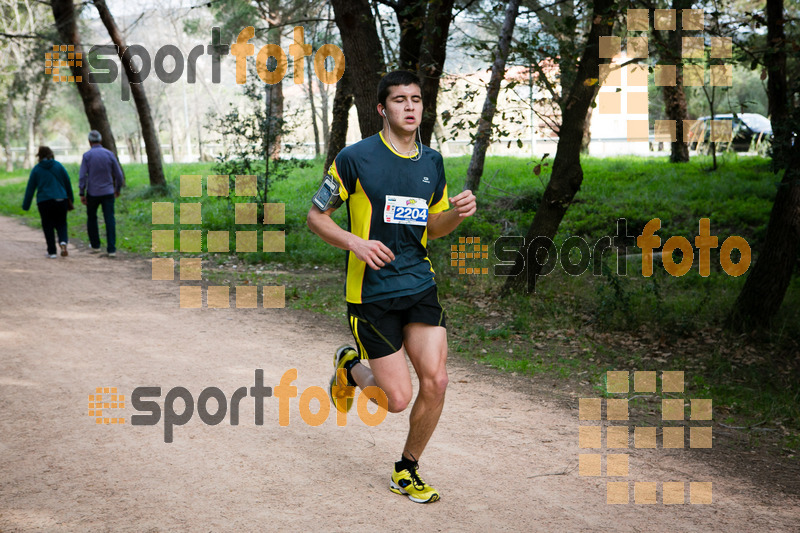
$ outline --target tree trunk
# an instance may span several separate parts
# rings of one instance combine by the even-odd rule
[[[202,129],[200,120],[196,120],[197,131],[198,149],[198,161],[202,162],[206,161],[206,155],[203,151]]]
[[[102,99],[101,95],[96,85],[89,83],[89,68],[87,56],[83,51],[76,23],[75,8],[72,0],[52,0],[51,5],[61,43],[74,46],[74,52],[80,54],[83,59],[80,66],[70,66],[72,75],[81,79],[75,85],[81,97],[90,128],[100,132],[102,136],[102,145],[106,148],[117,154],[116,144]]]
[[[150,186],[154,188],[166,188],[166,183],[162,163],[162,156],[158,132],[153,120],[152,115],[141,76],[133,67],[132,57],[116,24],[104,0],[92,0],[112,40],[118,48],[119,56],[127,77],[130,89],[139,117],[142,135],[144,139],[147,158]]]
[[[769,69],[768,91],[769,109],[774,135],[773,161],[777,170],[782,167],[785,172],[776,194],[764,241],[754,266],[751,270],[728,318],[729,325],[740,332],[752,327],[768,325],[780,308],[797,262],[798,249],[800,241],[800,143],[795,142],[791,147],[791,130],[789,122],[786,70],[786,57],[782,0],[767,0],[767,40],[770,48],[764,60]]]
[[[176,156],[176,146],[175,125],[173,116],[172,107],[168,105],[169,109],[169,119],[167,122],[169,127],[170,149],[171,159],[173,163],[177,162],[179,160]]]
[[[385,69],[381,46],[368,0],[331,0],[334,12],[334,18],[341,35],[344,55],[347,59],[346,72],[350,73],[350,81],[358,113],[359,125],[362,139],[378,133],[382,127],[382,120],[377,111],[377,86]]]
[[[42,82],[41,88],[38,94],[32,123],[33,127],[34,137],[39,139],[39,143],[42,144],[42,140],[40,134],[40,124],[47,98],[47,96],[51,83],[51,77],[45,76]]]
[[[449,151],[448,147],[446,143],[446,136],[440,120],[439,121],[438,116],[434,124],[434,136],[437,140],[439,152],[445,157],[449,155]]]
[[[474,149],[467,172],[464,188],[477,192],[483,171],[486,152],[491,142],[491,130],[501,83],[505,76],[505,65],[519,8],[520,0],[510,0],[506,9],[504,21],[499,38],[498,45],[494,52],[494,61],[490,81],[474,141]]]
[[[268,107],[269,111],[267,119],[270,120],[270,130],[268,136],[268,150],[269,158],[274,161],[280,159],[282,138],[284,126],[283,115],[284,117],[284,99],[282,83],[279,82],[273,85],[269,85],[267,90],[268,94]]]
[[[792,144],[792,134],[789,122],[789,107],[787,81],[787,74],[786,39],[784,29],[784,19],[783,0],[767,0],[766,6],[767,14],[767,40],[768,50],[766,56],[769,73],[767,87],[769,101],[768,106],[768,112],[770,116],[774,135],[773,158],[773,169],[787,168],[787,156]]]
[[[585,155],[589,155],[589,147],[591,140],[591,121],[594,109],[590,106],[587,112],[583,129],[582,141],[581,146],[581,154]]]
[[[314,138],[314,150],[315,158],[320,157],[320,138],[317,118],[316,113],[316,107],[314,97],[314,88],[311,65],[312,61],[307,61],[307,83],[309,96],[309,100]]]
[[[13,118],[13,99],[9,96],[6,102],[5,109],[4,134],[4,139],[5,165],[6,172],[12,172],[14,168],[13,165],[13,154],[11,148],[11,125]]]
[[[26,105],[27,117],[25,129],[26,136],[25,151],[23,162],[23,166],[26,168],[31,168],[34,166],[32,162],[36,148],[35,149],[34,128],[32,118],[33,113],[32,106],[27,102],[28,98],[26,98]]]
[[[134,134],[130,134],[125,137],[126,144],[128,148],[130,160],[133,162],[138,163],[139,161],[137,148],[135,144]]]
[[[453,8],[455,0],[438,0],[431,3],[425,23],[425,29],[419,53],[419,67],[418,72],[422,84],[421,89],[423,105],[423,114],[420,126],[420,136],[423,144],[430,145],[437,116],[437,100],[440,81],[446,57],[446,48]]]
[[[670,163],[689,162],[689,154],[688,145],[684,140],[683,124],[688,117],[686,98],[683,82],[683,65],[680,53],[683,33],[682,26],[682,15],[683,9],[689,9],[692,4],[691,0],[673,0],[672,7],[676,14],[676,30],[667,32],[664,42],[663,52],[664,63],[668,65],[676,65],[676,85],[662,86],[662,92],[665,104],[665,111],[668,119],[676,122],[676,139],[671,145]]]
[[[400,32],[399,47],[399,69],[412,71],[416,71],[421,60],[420,52],[424,37],[426,21],[426,1],[420,0],[399,0],[395,5],[395,11]]]
[[[190,126],[190,122],[186,91],[186,84],[182,84],[183,107],[184,129],[184,135],[185,153],[183,160],[187,162],[192,160],[192,148]]]
[[[675,141],[671,143],[670,162],[675,163],[689,162],[689,154],[688,143],[684,142],[684,121],[688,116],[685,92],[683,86],[683,78],[682,69],[678,68],[676,74],[677,82],[677,86],[666,86],[662,87],[663,95],[665,103],[665,109],[668,119],[676,122],[676,134]]]
[[[321,97],[321,115],[323,139],[323,150],[327,154],[329,143],[330,132],[329,115],[329,107],[327,85],[321,82],[321,79],[318,83],[318,87]]]
[[[552,169],[551,177],[527,234],[521,255],[517,255],[514,270],[518,275],[508,278],[502,290],[503,294],[522,291],[529,279],[528,288],[534,289],[536,280],[541,270],[539,262],[526,261],[530,243],[540,236],[552,240],[571,202],[581,186],[583,175],[580,159],[583,125],[589,108],[597,93],[598,84],[586,83],[591,79],[599,79],[599,36],[610,36],[616,14],[613,0],[595,0],[591,17],[592,21],[585,48],[578,63],[577,72],[562,104],[562,119],[559,131],[559,141]]]
[[[345,147],[349,112],[353,104],[354,97],[351,85],[350,71],[346,70],[344,74],[337,84],[333,105],[332,118],[327,154],[324,169],[327,170],[333,162],[337,154]]]

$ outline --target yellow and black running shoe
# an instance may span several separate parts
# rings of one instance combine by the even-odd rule
[[[417,471],[418,468],[416,464],[412,467],[398,472],[394,470],[391,477],[390,490],[396,494],[407,495],[410,500],[419,503],[431,503],[439,500],[440,498],[438,491],[426,483],[419,475]]]
[[[357,384],[351,383],[345,378],[344,382],[338,379],[340,369],[345,369],[346,365],[354,359],[359,359],[358,353],[351,345],[343,345],[338,348],[334,356],[334,374],[331,379],[329,385],[329,394],[331,401],[336,408],[341,411],[340,407],[336,401],[337,395],[334,390],[334,386],[338,386],[336,390],[341,394],[345,387],[355,387]],[[344,406],[346,410],[341,412],[347,412],[351,409],[353,402],[353,397],[346,397],[346,405]]]

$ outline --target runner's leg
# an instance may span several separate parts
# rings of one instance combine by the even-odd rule
[[[447,347],[447,336],[445,327],[436,326],[415,322],[407,325],[404,329],[404,346],[419,378],[419,391],[410,414],[410,427],[403,454],[410,459],[418,460],[425,448],[438,423],[443,407],[448,378],[446,369]]]
[[[361,389],[374,385],[382,389],[388,398],[388,410],[393,413],[401,412],[406,408],[411,399],[413,391],[410,375],[404,352],[402,348],[398,351],[383,357],[369,360],[369,367],[360,363],[353,366],[352,373],[353,377]]]

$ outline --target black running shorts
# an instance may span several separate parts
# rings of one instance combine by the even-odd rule
[[[350,326],[361,358],[375,359],[389,355],[400,350],[403,343],[403,328],[410,323],[422,323],[437,326],[446,327],[445,315],[438,299],[437,287],[435,286],[417,294],[362,304],[347,303]]]

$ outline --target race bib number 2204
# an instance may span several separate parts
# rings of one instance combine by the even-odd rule
[[[428,213],[428,206],[425,199],[397,196],[386,196],[386,200],[383,219],[385,223],[416,225],[423,226],[427,225]]]

